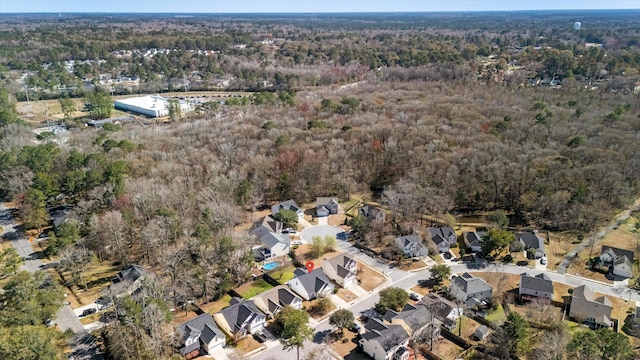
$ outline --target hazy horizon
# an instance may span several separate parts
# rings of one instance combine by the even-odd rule
[[[185,13],[189,14],[206,13],[332,13],[419,12],[470,12],[493,11],[578,10],[627,10],[640,8],[638,1],[621,0],[601,1],[591,0],[577,1],[573,0],[565,1],[542,0],[535,2],[519,2],[500,0],[475,1],[467,0],[450,1],[446,3],[414,0],[398,0],[393,2],[373,0],[366,1],[354,0],[348,2],[337,0],[313,1],[291,3],[283,0],[240,0],[233,2],[204,2],[196,0],[184,0],[179,2],[166,0],[149,1],[135,0],[115,0],[108,2],[88,2],[84,0],[67,0],[63,1],[47,0],[25,0],[21,1],[5,0],[0,3],[0,13]]]

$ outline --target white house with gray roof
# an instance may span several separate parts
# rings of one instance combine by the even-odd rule
[[[271,318],[275,317],[285,306],[290,306],[296,309],[302,309],[302,299],[293,292],[286,286],[281,285],[262,293],[253,298],[254,305]]]
[[[224,333],[217,326],[211,314],[205,313],[178,326],[176,330],[178,334],[181,338],[184,345],[179,351],[184,357],[191,358],[201,355],[206,355],[210,354],[216,350],[223,348],[226,340]]]
[[[323,217],[328,216],[334,214],[338,214],[339,210],[339,204],[336,198],[330,197],[317,197],[316,202],[316,217]]]
[[[315,269],[310,273],[305,270],[307,269],[298,268],[293,272],[296,276],[294,279],[290,280],[286,283],[291,289],[293,291],[305,300],[312,300],[319,297],[325,297],[329,295],[334,291],[335,287],[324,273],[323,268]]]
[[[239,336],[241,337],[261,331],[265,327],[266,315],[257,308],[252,300],[244,300],[240,298],[232,298],[231,305],[214,314],[213,317],[220,328],[231,336]]]
[[[282,202],[276,204],[271,207],[272,215],[273,216],[274,216],[279,212],[284,209],[292,211],[296,213],[299,219],[302,219],[304,216],[304,211],[300,208],[298,206],[294,200],[291,199],[286,201]]]
[[[452,227],[433,227],[428,229],[428,233],[431,239],[438,248],[439,252],[443,253],[449,251],[450,246],[454,245],[457,241],[457,236],[454,231]]]
[[[257,250],[255,254],[258,261],[262,261],[267,260],[281,256],[285,256],[289,254],[290,250],[290,242],[289,238],[287,234],[277,234],[273,232],[267,232],[259,238],[261,245]]]
[[[532,276],[527,273],[523,273],[520,277],[519,292],[521,299],[526,300],[532,300],[535,298],[542,298],[550,300],[553,298],[554,291],[553,282],[548,276],[543,273],[533,276]]]
[[[366,331],[359,340],[359,344],[363,351],[375,360],[407,360],[409,356],[407,348],[410,336],[402,325],[386,324],[381,320],[372,318],[368,320],[365,326]]]
[[[611,301],[605,296],[595,297],[595,292],[585,285],[573,288],[569,316],[579,321],[583,321],[592,326],[597,328],[613,326],[613,321],[611,321],[611,313],[613,309]]]
[[[322,266],[325,275],[330,279],[334,281],[343,288],[347,288],[357,283],[356,275],[357,271],[357,261],[351,256],[344,254],[340,254],[332,258],[323,261]]]
[[[417,234],[405,235],[407,236],[397,237],[395,240],[395,244],[399,247],[406,257],[412,258],[419,257],[423,257],[428,255],[428,249],[423,243],[419,235]],[[447,244],[447,252],[449,248]]]
[[[470,307],[478,305],[483,301],[490,301],[492,294],[492,287],[483,279],[475,277],[468,273],[465,273],[459,276],[455,276],[451,279],[450,292],[456,299]]]
[[[634,252],[629,250],[607,246],[603,246],[600,255],[600,262],[604,265],[609,266],[613,275],[629,278],[632,277],[633,264],[634,258]]]

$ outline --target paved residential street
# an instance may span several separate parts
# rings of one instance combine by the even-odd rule
[[[102,355],[98,353],[98,349],[92,338],[87,332],[70,306],[66,305],[57,311],[55,322],[62,332],[70,329],[74,332],[75,336],[70,340],[70,344],[73,349],[74,360],[91,359],[102,359]],[[4,204],[0,203],[0,216],[3,220],[2,224],[3,230],[1,235],[12,232],[18,235],[16,239],[10,241],[12,246],[14,247],[19,255],[25,259],[24,264],[19,268],[33,273],[41,269],[42,262],[34,251],[31,243],[23,234],[19,233],[17,225],[11,215],[11,210],[7,208]]]

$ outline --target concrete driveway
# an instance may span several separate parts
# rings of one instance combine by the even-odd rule
[[[340,233],[345,231],[340,228],[334,226],[326,225],[319,225],[304,229],[300,234],[301,239],[306,243],[311,244],[313,237],[318,236],[323,238],[328,235],[336,237]]]

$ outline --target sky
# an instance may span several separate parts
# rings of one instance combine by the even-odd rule
[[[170,0],[0,0],[0,13],[43,12],[106,12],[199,13],[300,12],[399,12],[422,11],[498,11],[531,10],[594,9],[640,9],[640,0],[321,0]]]

